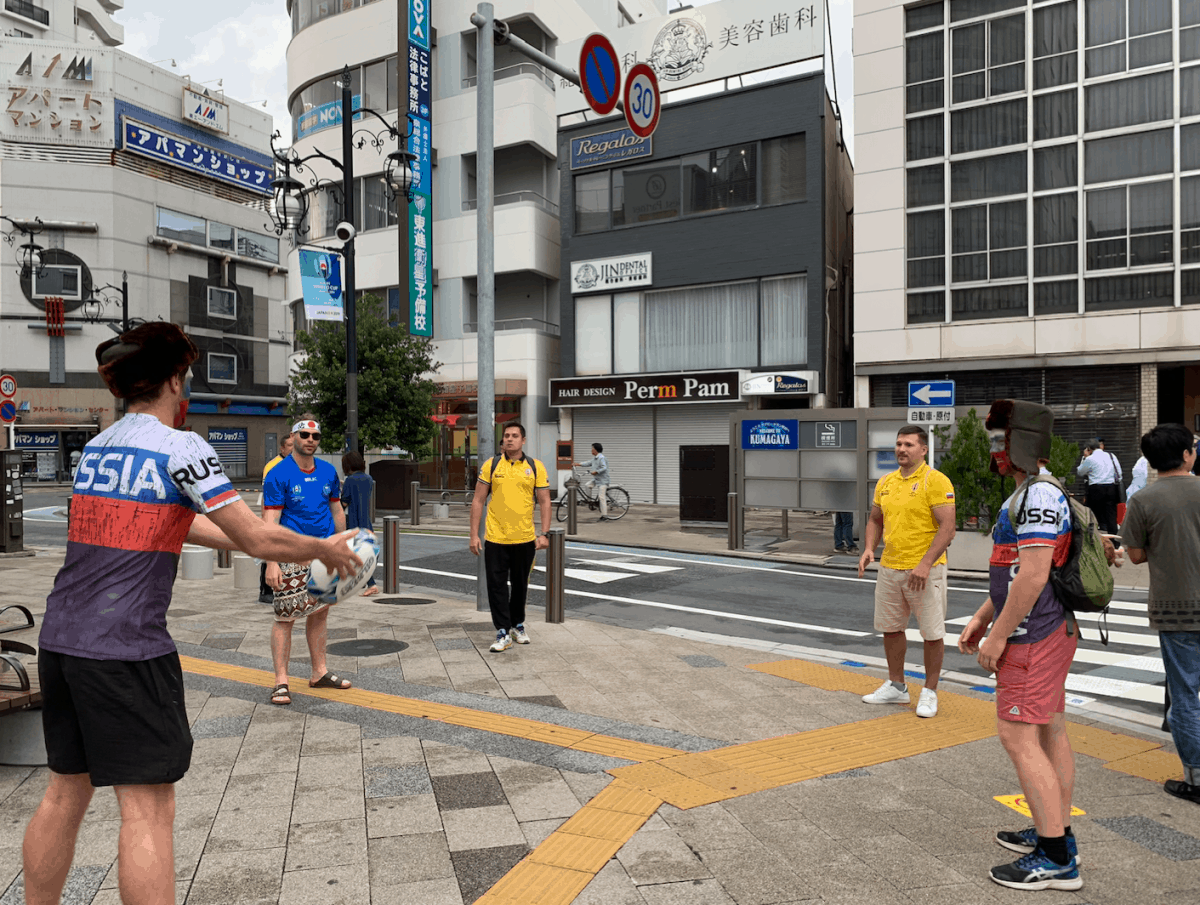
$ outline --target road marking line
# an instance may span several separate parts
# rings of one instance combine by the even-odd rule
[[[785,627],[849,637],[869,637],[873,632],[856,631],[816,625],[792,622],[748,615],[632,598],[568,589],[564,589],[565,595],[703,615],[715,616],[740,621]],[[477,576],[454,573],[408,566],[399,566],[400,570],[424,574],[430,574],[472,581],[478,581]],[[534,590],[545,591],[545,587],[530,584],[529,589]]]
[[[627,578],[637,577],[634,572],[609,572],[596,570],[569,568],[564,568],[564,576],[594,584],[604,584]],[[544,573],[547,569],[543,566],[535,566],[535,570]]]
[[[634,572],[646,574],[659,574],[674,571],[683,571],[683,566],[663,566],[644,563],[630,562],[622,560],[611,560],[579,559],[574,561],[596,565],[601,565],[614,567]]]

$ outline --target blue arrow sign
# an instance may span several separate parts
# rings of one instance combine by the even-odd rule
[[[950,407],[955,405],[955,382],[951,380],[933,380],[929,381],[910,381],[908,387],[908,407]]]

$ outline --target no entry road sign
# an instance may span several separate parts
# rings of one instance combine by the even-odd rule
[[[626,79],[624,96],[625,116],[630,129],[640,138],[649,138],[657,128],[660,114],[660,96],[657,77],[653,69],[648,64],[638,64],[631,68]]]
[[[579,70],[582,90],[588,103],[597,114],[606,115],[614,110],[620,96],[621,86],[620,68],[616,51],[608,38],[601,34],[596,33],[589,36],[584,42],[581,52]]]

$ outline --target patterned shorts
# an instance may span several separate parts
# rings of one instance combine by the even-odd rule
[[[282,573],[282,587],[274,591],[273,600],[275,622],[293,622],[297,619],[311,616],[330,605],[311,597],[307,591],[308,567],[297,563],[279,562]]]

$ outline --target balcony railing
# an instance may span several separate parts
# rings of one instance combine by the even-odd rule
[[[538,65],[530,62],[525,62],[495,70],[494,77],[497,81],[522,75],[532,75],[543,80],[552,92],[556,89],[555,80]],[[477,76],[467,76],[462,83],[464,88],[476,87],[478,80]]]
[[[535,191],[518,191],[518,192],[504,193],[496,195],[494,203],[498,206],[523,202],[533,203],[557,218],[559,211],[559,206]],[[467,212],[477,210],[477,199],[470,199],[462,203],[462,211]]]
[[[5,10],[48,26],[50,18],[49,11],[38,6],[28,0],[5,0]]]
[[[536,330],[554,336],[560,336],[560,326],[535,318],[514,318],[510,319],[495,320],[495,331],[516,330]],[[463,328],[465,333],[477,333],[478,323],[465,322]]]

